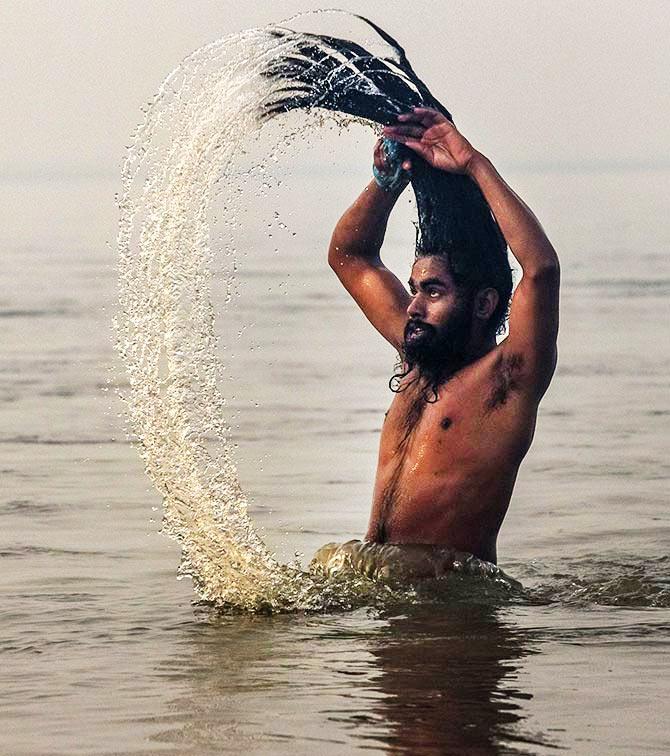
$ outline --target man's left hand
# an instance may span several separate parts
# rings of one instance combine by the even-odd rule
[[[398,115],[398,125],[385,127],[383,131],[384,136],[404,144],[414,151],[435,168],[454,173],[467,174],[477,152],[472,146],[458,131],[452,122],[441,113],[432,109],[416,107],[411,113]]]

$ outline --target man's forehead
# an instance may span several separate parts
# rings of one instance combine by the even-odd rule
[[[451,275],[447,261],[439,256],[432,255],[432,256],[419,257],[413,264],[411,272],[411,277],[416,281],[420,281],[426,278],[434,278],[436,277],[450,279]]]

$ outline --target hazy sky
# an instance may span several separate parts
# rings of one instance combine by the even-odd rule
[[[340,0],[339,7],[359,11],[379,22],[401,41],[419,74],[454,113],[461,128],[481,149],[517,165],[602,163],[670,164],[670,2],[666,0],[554,1],[550,0],[401,2],[368,0],[364,3]],[[75,173],[117,174],[126,139],[140,118],[139,106],[150,98],[166,74],[189,52],[213,39],[244,28],[278,20],[298,11],[327,6],[306,1],[254,2],[195,0],[138,0],[134,2],[3,0],[0,9],[0,40],[3,62],[0,78],[0,169],[6,178]]]

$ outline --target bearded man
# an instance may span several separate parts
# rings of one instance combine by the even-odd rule
[[[341,218],[333,233],[329,254],[330,266],[376,330],[398,350],[403,366],[390,382],[395,395],[383,425],[371,515],[365,541],[323,546],[314,560],[327,570],[345,562],[369,574],[384,574],[384,550],[395,559],[408,555],[409,572],[418,577],[449,568],[445,555],[461,551],[495,564],[497,536],[509,505],[519,467],[533,440],[539,402],[547,389],[556,367],[560,270],[557,255],[536,217],[499,175],[490,161],[470,144],[444,115],[432,109],[416,108],[384,131],[384,143],[402,143],[437,170],[467,175],[479,188],[493,213],[504,240],[524,270],[511,304],[508,336],[498,344],[496,338],[505,322],[512,285],[506,254],[487,256],[487,250],[473,250],[472,270],[481,270],[481,258],[496,261],[474,277],[451,269],[450,255],[439,249],[417,249],[409,281],[409,292],[381,260],[380,254],[389,215],[407,183],[412,161],[393,166],[380,139],[374,153],[374,179]],[[432,555],[441,554],[437,568]]]

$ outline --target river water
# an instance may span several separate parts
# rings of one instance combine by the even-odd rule
[[[161,501],[128,439],[115,386],[122,382],[111,329],[118,284],[112,196],[120,189],[115,177],[50,176],[5,180],[0,189],[7,216],[2,242],[0,321],[3,328],[0,535],[2,689],[0,693],[1,751],[8,754],[271,753],[545,754],[559,750],[581,754],[667,753],[669,677],[668,442],[670,353],[666,326],[670,284],[668,172],[659,168],[507,166],[490,156],[541,217],[562,259],[563,285],[559,367],[541,410],[535,443],[524,464],[499,542],[500,565],[528,587],[525,597],[492,597],[467,583],[455,587],[453,597],[311,614],[225,614],[197,603],[188,577],[178,580],[179,546],[160,533]],[[357,130],[304,145],[278,186],[242,213],[234,242],[243,253],[234,263],[221,252],[213,261],[219,336],[235,460],[252,520],[279,561],[306,560],[324,542],[361,536],[367,523],[381,419],[391,397],[387,385],[395,357],[347,298],[325,263],[328,235],[338,216],[368,179],[371,133]],[[402,277],[409,271],[412,244],[411,205],[403,201],[389,229],[386,258]],[[224,303],[232,265],[236,294]]]

